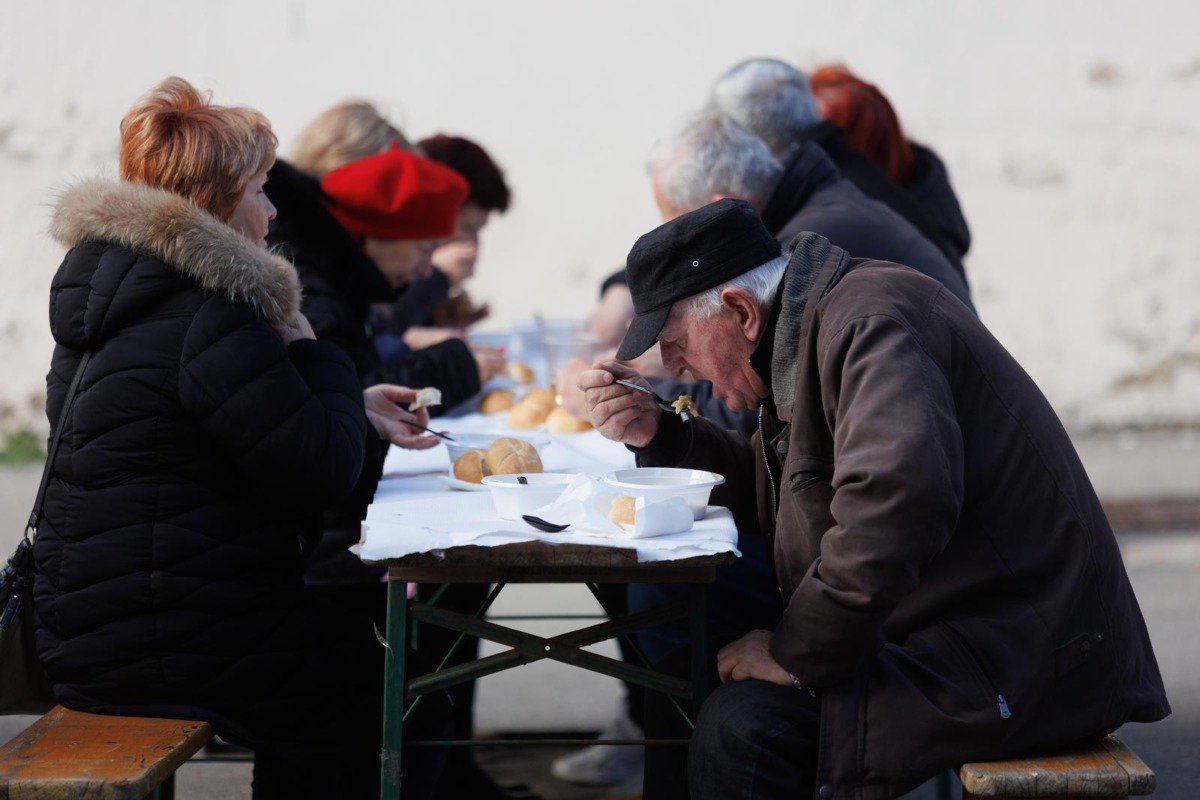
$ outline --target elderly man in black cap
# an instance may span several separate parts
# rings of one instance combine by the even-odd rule
[[[1143,619],[1098,499],[1060,422],[1034,383],[966,307],[940,284],[904,266],[852,257],[815,234],[798,234],[785,258],[748,203],[725,199],[671,221],[639,239],[628,257],[628,278],[637,314],[617,357],[631,359],[658,340],[667,369],[709,380],[731,408],[760,407],[760,429],[750,440],[697,419],[684,421],[612,380],[639,377],[616,362],[605,362],[579,377],[594,426],[635,449],[642,465],[704,467],[726,475],[712,501],[733,507],[740,530],[758,530],[769,539],[785,615],[774,631],[755,631],[719,650],[716,667],[723,682],[702,708],[688,751],[692,798],[892,798],[957,763],[1048,750],[1102,735],[1129,721],[1154,722],[1170,711]],[[687,782],[651,753],[647,764],[646,797],[687,796]]]

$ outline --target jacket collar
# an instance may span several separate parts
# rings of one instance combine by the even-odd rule
[[[797,235],[789,247],[790,256],[776,303],[773,327],[751,357],[751,363],[770,388],[774,405],[781,420],[790,422],[795,396],[795,381],[801,344],[807,333],[808,318],[805,314],[810,298],[821,299],[839,278],[847,260],[844,252],[832,246],[828,240],[814,233],[804,232]]]
[[[814,193],[839,179],[839,174],[834,164],[819,146],[810,141],[799,143],[792,151],[781,177],[761,215],[762,221],[772,235],[778,234],[797,212],[805,206]]]
[[[70,249],[86,241],[116,244],[153,256],[206,289],[225,293],[233,302],[246,302],[258,308],[271,325],[282,325],[291,321],[300,308],[301,285],[291,262],[255,244],[205,210],[181,196],[162,189],[103,179],[90,179],[71,186],[60,194],[52,214],[50,229],[52,237]]]

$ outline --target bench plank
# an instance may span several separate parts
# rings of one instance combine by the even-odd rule
[[[1122,798],[1153,793],[1156,785],[1154,773],[1113,734],[1098,743],[1061,754],[1050,756],[964,764],[959,771],[965,798],[998,797],[1035,799],[1050,798]]]
[[[212,738],[211,726],[207,722],[88,714],[57,706],[0,749],[0,800],[140,800],[148,795]]]

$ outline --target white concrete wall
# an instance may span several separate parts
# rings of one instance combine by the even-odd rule
[[[1000,0],[692,2],[456,2],[426,3],[296,0],[216,2],[3,0],[0,15],[0,425],[26,422],[37,415],[50,348],[45,291],[62,252],[44,234],[51,190],[77,177],[115,170],[117,122],[136,96],[169,73],[215,90],[216,102],[256,106],[272,119],[286,149],[299,127],[324,107],[350,95],[375,100],[415,138],[438,131],[463,133],[483,142],[508,171],[516,206],[488,231],[476,292],[492,301],[496,326],[544,313],[584,312],[594,300],[598,280],[620,264],[635,238],[657,223],[642,162],[655,138],[673,119],[699,106],[713,77],[744,56],[773,55],[807,66],[838,59],[885,89],[913,137],[936,146],[950,169],[976,238],[967,264],[981,316],[1038,381],[1071,426],[1200,425],[1200,189],[1200,5],[1189,0],[1056,2]]]

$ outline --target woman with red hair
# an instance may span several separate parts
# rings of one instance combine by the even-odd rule
[[[943,163],[931,149],[907,140],[897,115],[887,98],[877,87],[861,79],[841,65],[819,67],[810,74],[811,88],[822,117],[838,126],[846,144],[868,156],[892,181],[906,189],[933,221],[940,239],[937,243],[961,261],[970,246],[970,233]]]
[[[34,601],[38,650],[60,704],[86,712],[208,720],[223,738],[254,749],[254,800],[379,797],[382,680],[378,645],[370,623],[356,621],[304,586],[303,571],[322,537],[322,509],[351,495],[369,442],[381,437],[369,422],[380,410],[359,382],[353,362],[335,344],[317,339],[302,309],[301,285],[293,264],[263,245],[276,210],[264,191],[277,143],[266,117],[253,109],[218,106],[184,80],[168,77],[134,105],[120,126],[120,180],[89,179],[63,190],[52,213],[52,234],[69,249],[50,286],[50,325],[55,344],[47,382],[47,412],[57,438],[36,535]],[[444,753],[425,751],[406,774],[405,797],[428,795]],[[435,696],[431,714],[431,730],[443,731],[449,718],[448,698]],[[396,409],[390,391],[381,399],[392,422],[429,421]],[[353,656],[369,654],[370,670]]]

